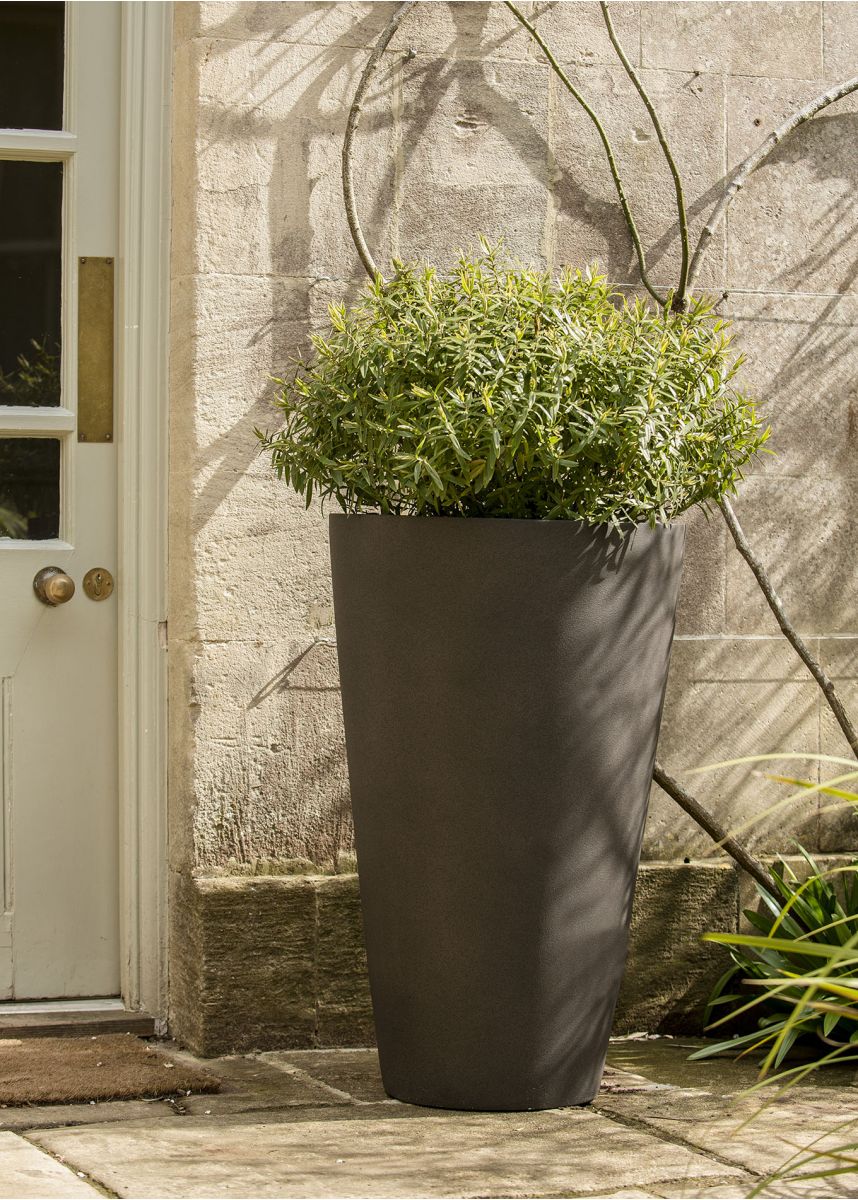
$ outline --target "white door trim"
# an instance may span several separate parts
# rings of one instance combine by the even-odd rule
[[[117,279],[118,572],[119,634],[119,764],[122,997],[128,1009],[144,1009],[159,1019],[166,1016],[166,633],[167,499],[167,403],[168,391],[170,94],[172,29],[172,3],[133,0],[122,5],[119,257]]]

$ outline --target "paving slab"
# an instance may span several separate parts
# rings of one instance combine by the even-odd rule
[[[527,1114],[468,1114],[425,1109],[391,1100],[384,1093],[375,1049],[276,1051],[204,1061],[223,1082],[219,1095],[177,1096],[165,1101],[0,1109],[0,1126],[29,1130],[29,1143],[14,1137],[51,1169],[56,1160],[36,1149],[42,1146],[83,1174],[72,1179],[89,1189],[88,1178],[120,1196],[202,1197],[453,1196],[601,1196],[712,1200],[744,1197],[799,1145],[806,1145],[857,1112],[856,1074],[845,1068],[816,1075],[810,1085],[793,1090],[743,1129],[742,1120],[760,1107],[756,1099],[738,1095],[757,1079],[754,1063],[723,1058],[690,1062],[687,1056],[701,1044],[697,1039],[639,1036],[612,1043],[600,1094],[591,1108]],[[799,1200],[858,1195],[858,1175],[815,1181],[776,1183],[762,1194]],[[89,1191],[26,1192],[16,1182],[14,1196],[93,1194]],[[196,1066],[198,1059],[173,1046],[170,1055]],[[5,1159],[0,1154],[0,1179],[4,1179]]]
[[[172,1099],[108,1101],[88,1104],[50,1104],[15,1107],[0,1107],[0,1131],[24,1131],[32,1129],[76,1126],[80,1124],[101,1124],[114,1121],[137,1120],[171,1120],[176,1117]]]
[[[650,1191],[649,1184],[746,1176],[691,1150],[612,1121],[584,1108],[529,1114],[481,1114],[441,1113],[409,1119],[368,1119],[356,1108],[354,1120],[235,1123],[213,1117],[209,1124],[189,1117],[173,1125],[132,1123],[33,1133],[36,1143],[88,1173],[119,1196],[304,1198],[469,1197],[490,1196],[523,1197],[606,1195],[625,1188]]]
[[[252,1056],[254,1061],[260,1062],[291,1075],[296,1080],[323,1087],[330,1097],[331,1102],[362,1104],[378,1104],[397,1105],[401,1103],[387,1096],[382,1082],[377,1050],[373,1048],[356,1049],[281,1051],[268,1051]],[[634,1054],[627,1059],[617,1056],[618,1065],[606,1065],[601,1090],[608,1093],[620,1090],[652,1090],[671,1085],[658,1083],[626,1067],[639,1067],[638,1057]]]
[[[60,1162],[13,1132],[0,1132],[0,1200],[61,1200],[103,1195],[97,1189]]]
[[[265,1052],[256,1056],[258,1060],[300,1078],[316,1081],[324,1085],[333,1099],[362,1102],[391,1103],[382,1085],[377,1049],[352,1049],[332,1051],[277,1051]]]
[[[612,1068],[639,1075],[652,1082],[706,1091],[722,1097],[735,1095],[756,1083],[758,1078],[759,1063],[750,1058],[740,1059],[727,1053],[700,1060],[690,1060],[690,1054],[712,1043],[700,1038],[680,1037],[660,1037],[651,1035],[616,1040],[610,1043],[607,1062]],[[802,1087],[845,1093],[845,1089],[858,1088],[858,1070],[846,1063],[814,1073]],[[858,1103],[858,1091],[849,1094],[851,1103]]]
[[[746,1200],[754,1188],[760,1184],[760,1179],[748,1177],[748,1181],[742,1184],[730,1179],[718,1182],[704,1181],[690,1188],[685,1184],[659,1185],[650,1195],[668,1200]],[[830,1179],[821,1179],[802,1182],[776,1182],[765,1185],[759,1194],[766,1200],[831,1200],[838,1197],[854,1197],[856,1193],[854,1186],[846,1190],[835,1190]]]
[[[179,1096],[173,1100],[174,1111],[179,1114],[207,1115],[249,1112],[296,1107],[320,1107],[353,1103],[351,1096],[338,1094],[320,1079],[300,1070],[267,1061],[268,1055],[232,1055],[213,1060],[200,1060],[187,1052],[176,1050],[170,1053],[176,1061],[196,1065],[202,1061],[216,1073],[222,1084],[220,1092],[214,1094]],[[366,1050],[351,1053],[367,1054]]]
[[[858,1131],[858,1108],[849,1104],[852,1095],[823,1089],[811,1088],[787,1093],[764,1108],[760,1096],[735,1096],[726,1106],[722,1097],[693,1089],[667,1090],[655,1093],[639,1092],[600,1096],[593,1106],[602,1114],[649,1130],[696,1149],[722,1163],[744,1168],[760,1177],[778,1171],[796,1152],[812,1145],[815,1152],[825,1152],[855,1142]],[[858,1170],[816,1181],[812,1184],[766,1195],[858,1196]],[[829,1160],[821,1164],[821,1168],[842,1165]],[[842,1128],[852,1118],[852,1129]]]

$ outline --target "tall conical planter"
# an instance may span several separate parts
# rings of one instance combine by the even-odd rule
[[[338,651],[367,953],[382,1074],[389,1095],[416,1104],[471,1110],[527,1110],[588,1103],[598,1090],[627,949],[629,919],[669,661],[684,542],[683,527],[637,527],[627,535],[568,521],[333,515],[330,530]]]

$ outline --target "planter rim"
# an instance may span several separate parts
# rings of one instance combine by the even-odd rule
[[[640,528],[671,530],[686,527],[676,520],[666,524],[660,521],[651,527],[647,521],[626,524],[620,531],[608,522],[591,523],[579,518],[517,518],[474,516],[444,516],[425,514],[355,513],[347,513],[339,511],[328,513],[328,520],[378,519],[389,521],[416,521],[469,523],[474,522],[527,526],[550,526],[565,527],[576,526],[595,532],[601,531],[617,533],[633,531]]]

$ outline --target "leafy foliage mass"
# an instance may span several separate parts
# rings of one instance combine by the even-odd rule
[[[26,538],[29,531],[29,520],[50,507],[54,481],[52,470],[45,478],[44,444],[34,439],[17,439],[0,439],[0,538]],[[51,342],[47,334],[39,340],[31,339],[29,352],[18,354],[15,370],[5,371],[0,366],[0,404],[31,407],[60,404],[60,346]]]
[[[782,860],[773,870],[779,893],[776,897],[758,887],[764,911],[744,910],[757,934],[708,934],[705,939],[729,946],[733,965],[716,985],[706,1013],[726,1012],[709,1027],[721,1026],[744,1013],[757,1012],[757,1029],[705,1048],[690,1057],[700,1058],[734,1048],[748,1052],[766,1050],[768,1065],[777,1068],[799,1036],[812,1035],[817,1049],[817,1060],[838,1061],[845,1052],[858,1052],[858,982],[855,977],[858,960],[858,861],[823,872],[810,855],[801,850],[812,872],[802,883]]]
[[[463,257],[448,276],[425,265],[396,264],[396,276],[387,284],[376,278],[354,308],[330,307],[331,333],[313,338],[314,356],[282,390],[278,402],[285,413],[285,427],[271,435],[259,434],[277,472],[307,499],[333,497],[346,512],[373,510],[394,514],[581,519],[591,523],[668,522],[693,505],[713,500],[734,488],[742,469],[766,438],[751,401],[730,385],[739,363],[730,359],[727,328],[702,301],[683,314],[651,310],[638,300],[628,304],[596,274],[566,271],[556,282],[547,273],[510,266],[498,249],[485,246],[479,258]]]
[[[40,340],[30,339],[31,350],[26,354],[22,353],[17,356],[16,370],[5,372],[0,366],[0,397],[4,397],[1,403],[19,406],[57,405],[60,401],[60,350],[57,344],[50,345],[48,334]]]

